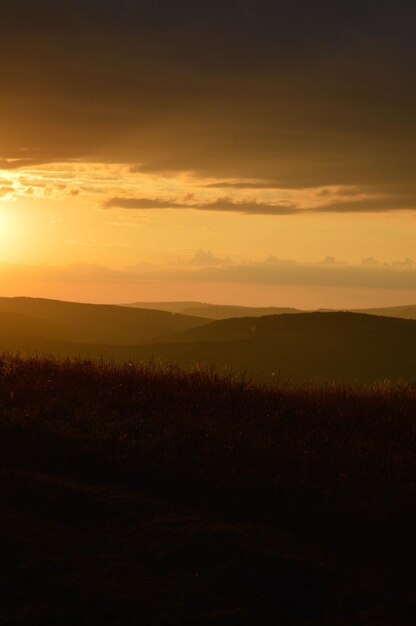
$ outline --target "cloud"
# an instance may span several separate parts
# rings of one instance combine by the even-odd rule
[[[34,167],[41,164],[57,160],[53,154],[46,154],[46,152],[42,158],[10,158],[4,159],[0,158],[0,170],[9,171],[18,170],[22,168]],[[12,149],[11,152],[14,153],[16,149]],[[0,109],[1,112],[1,106]]]
[[[362,259],[362,265],[368,267],[379,267],[383,264],[382,263],[373,257],[367,257]]]
[[[227,265],[231,263],[230,257],[225,257],[223,258],[215,256],[210,250],[203,250],[201,249],[196,251],[193,257],[185,264],[191,266],[218,266]]]
[[[273,287],[293,286],[309,288],[350,288],[370,290],[381,289],[395,293],[403,290],[416,292],[416,262],[410,258],[390,263],[381,262],[375,265],[360,264],[320,263],[301,263],[294,260],[284,259],[271,255],[263,261],[248,261],[240,263],[232,263],[226,258],[220,259],[208,251],[204,251],[195,258],[200,263],[179,263],[167,266],[147,264],[141,264],[120,270],[89,264],[74,264],[66,266],[42,265],[29,265],[6,263],[0,263],[0,276],[3,281],[56,281],[61,282],[80,281],[87,284],[132,284],[153,281],[168,285],[184,283],[198,285],[207,283],[268,286]]]
[[[148,198],[131,197],[127,198],[119,197],[114,197],[107,200],[103,203],[104,208],[110,209],[111,208],[140,209],[146,210],[151,209],[169,209],[176,208],[180,209],[187,208],[195,208],[190,205],[172,200],[156,198],[152,199]]]
[[[2,83],[0,103],[1,169],[12,169],[46,162],[87,161],[138,164],[137,171],[160,173],[192,172],[200,178],[230,180],[230,188],[259,188],[273,180],[274,187],[296,189],[334,185],[356,185],[365,191],[383,184],[410,186],[415,195],[416,92],[413,88],[416,47],[414,35],[415,3],[407,0],[344,2],[300,0],[294,3],[265,0],[257,2],[193,2],[189,0],[141,2],[105,0],[80,3],[47,0],[36,4],[28,0],[18,0],[4,4],[0,29],[0,72]],[[357,204],[327,207],[326,211],[363,210]],[[390,208],[404,208],[403,199],[394,193],[389,200]],[[369,208],[374,211],[390,210],[375,202]]]
[[[214,211],[252,215],[269,215],[273,216],[290,215],[299,215],[303,213],[376,213],[400,210],[416,210],[416,195],[405,196],[401,195],[394,196],[360,197],[354,197],[354,192],[346,192],[346,196],[336,200],[307,207],[295,202],[267,202],[259,200],[235,199],[228,197],[217,198],[211,201],[192,202],[175,199],[131,197],[113,197],[102,203],[105,209],[116,208],[150,210],[155,209],[192,209],[200,211]],[[329,192],[323,196],[329,197]],[[334,195],[339,195],[336,191]]]
[[[416,210],[416,192],[414,195],[406,196],[399,194],[395,196],[383,196],[374,198],[370,197],[362,199],[353,198],[347,199],[343,199],[338,201],[320,205],[313,207],[313,211],[324,213],[349,213],[370,212],[372,213],[387,212],[398,210]]]
[[[172,200],[157,198],[152,199],[139,197],[133,198],[113,197],[103,203],[103,207],[107,209],[114,208],[137,209],[147,210],[156,209],[192,209],[202,211],[216,211],[234,213],[265,215],[289,215],[297,212],[295,207],[288,204],[272,204],[258,201],[242,200],[236,201],[227,197],[223,198],[219,198],[209,202],[183,202],[176,200]]]
[[[199,269],[197,279],[212,282],[223,282],[264,285],[285,286],[293,285],[311,287],[354,288],[400,290],[416,290],[416,265],[408,261],[377,266],[340,264],[336,263],[299,263],[292,261],[278,261],[271,263],[270,258],[264,262],[255,262],[219,267],[207,267]]]
[[[296,213],[296,208],[292,205],[282,203],[278,204],[271,204],[266,202],[245,200],[235,201],[229,198],[220,198],[211,202],[202,203],[193,205],[193,208],[206,211],[212,211],[235,212],[246,214],[263,215],[290,215]]]
[[[331,266],[336,264],[337,263],[335,257],[326,255],[328,256],[324,257],[320,262],[320,265],[327,265],[325,266],[331,265]]]
[[[392,266],[396,268],[405,269],[410,269],[415,270],[416,268],[416,263],[413,259],[407,258],[406,258],[401,261],[396,261],[392,263]]]
[[[260,180],[258,181],[242,180],[240,181],[222,181],[211,183],[205,185],[206,188],[221,189],[244,189],[278,189],[282,187],[275,181],[264,181]]]
[[[5,186],[0,186],[0,198],[10,194],[13,194],[15,190],[13,186],[9,185],[3,185]]]
[[[278,257],[275,255],[268,255],[265,260],[263,264],[263,265],[268,266],[281,266],[294,265],[295,261],[291,259],[282,259]]]

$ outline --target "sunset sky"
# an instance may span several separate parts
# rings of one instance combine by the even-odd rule
[[[44,0],[39,3],[15,0],[2,7],[0,26],[0,296],[28,295],[94,302],[122,302],[154,300],[191,300],[258,305],[342,308],[416,303],[416,80],[416,3],[402,0],[277,1],[257,0],[188,1],[158,0]]]

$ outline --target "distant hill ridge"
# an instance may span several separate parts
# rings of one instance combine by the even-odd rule
[[[185,301],[183,302],[139,302],[123,305],[129,307],[143,309],[150,308],[206,318],[213,319],[222,319],[248,317],[256,316],[257,317],[278,314],[289,314],[302,312],[301,310],[290,307],[254,307],[234,305],[224,305]]]
[[[364,313],[377,316],[395,317],[405,319],[411,319],[416,320],[416,305],[406,305],[404,306],[400,306],[379,308],[359,309],[354,310],[355,312]]]
[[[148,308],[213,319],[225,319],[241,317],[258,317],[279,314],[292,314],[310,312],[290,307],[256,307],[213,304],[189,301],[180,301],[176,302],[139,302],[123,305],[128,307],[135,308],[144,309]],[[344,309],[352,312],[363,313],[378,316],[394,317],[406,319],[416,319],[416,305],[375,308],[353,309]],[[335,312],[337,309],[319,309],[320,312]]]

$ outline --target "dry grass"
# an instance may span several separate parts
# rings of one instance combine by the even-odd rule
[[[391,533],[404,537],[416,520],[416,387],[409,384],[381,384],[363,389],[329,385],[319,388],[269,388],[257,386],[244,379],[222,378],[207,370],[187,372],[176,369],[127,364],[123,366],[76,360],[26,359],[4,356],[0,360],[0,428],[3,459],[41,466],[57,466],[66,471],[75,471],[164,488],[177,497],[190,496],[224,505],[235,511],[289,521],[293,525],[339,529],[354,528],[372,535]]]

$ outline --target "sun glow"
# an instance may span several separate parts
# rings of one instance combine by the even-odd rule
[[[9,214],[3,209],[1,210],[0,211],[0,238],[2,239],[7,238],[10,232],[11,226],[11,222]]]
[[[9,255],[13,251],[16,235],[17,224],[11,212],[6,208],[0,207],[0,260],[5,260],[5,257]]]

